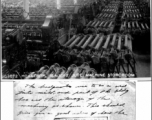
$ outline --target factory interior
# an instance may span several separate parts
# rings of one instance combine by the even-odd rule
[[[97,78],[95,79],[114,78],[127,78],[150,77],[150,35],[150,0],[2,0],[1,3],[2,29],[2,78],[5,79],[90,79]]]

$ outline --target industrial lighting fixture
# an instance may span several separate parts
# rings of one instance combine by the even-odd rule
[[[46,19],[43,25],[41,26],[46,27],[50,26],[49,25],[49,20],[50,22],[49,18],[50,20],[53,16],[52,15],[48,15],[47,14]]]
[[[46,18],[52,18],[52,15],[47,15]]]
[[[77,4],[77,0],[74,0],[74,5]]]
[[[3,59],[2,62],[4,64],[8,63],[7,62],[6,59]]]

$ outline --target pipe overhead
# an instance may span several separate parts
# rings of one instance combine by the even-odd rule
[[[100,35],[98,33],[97,35],[93,41],[89,46],[90,48],[91,46],[91,48],[95,46],[95,44],[97,41]]]

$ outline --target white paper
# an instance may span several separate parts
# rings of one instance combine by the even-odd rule
[[[33,81],[19,82],[21,83],[16,82],[14,85],[14,114],[15,120],[59,120],[57,119],[68,120],[135,120],[135,99],[136,94],[135,84],[130,82],[118,81],[112,82],[114,81],[83,81],[72,81],[47,81],[37,82]]]

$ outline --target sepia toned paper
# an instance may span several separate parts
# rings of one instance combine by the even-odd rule
[[[48,81],[34,82],[36,81],[16,82],[14,84],[14,119],[17,120],[73,120],[135,120],[135,100],[136,92],[135,83],[128,82],[122,81],[117,82],[109,81],[77,81]]]

